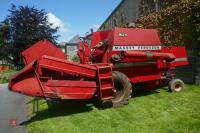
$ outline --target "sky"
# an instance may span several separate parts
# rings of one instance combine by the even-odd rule
[[[9,15],[9,13],[8,9],[12,8],[11,7],[11,3],[17,6],[25,6],[27,5],[32,7],[33,6],[37,8],[38,9],[45,9],[45,10],[48,14],[48,18],[50,23],[53,23],[53,27],[59,26],[60,28],[58,33],[60,37],[57,42],[64,42],[68,41],[73,37],[78,34],[82,36],[84,36],[86,32],[90,31],[91,27],[95,30],[99,29],[98,28],[106,19],[121,1],[122,0],[0,0],[0,21],[4,20],[7,15]]]

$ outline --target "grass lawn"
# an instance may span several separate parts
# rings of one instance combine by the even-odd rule
[[[10,79],[12,75],[13,75],[18,71],[16,70],[12,69],[14,70],[10,69],[12,70],[8,70],[6,71],[0,72],[0,85],[1,83],[5,83],[9,82]]]
[[[161,88],[155,91],[136,91],[132,99],[130,100],[129,105],[118,108],[114,108],[102,110],[95,107],[91,105],[78,105],[47,109],[47,104],[43,101],[39,101],[39,110],[37,114],[32,114],[31,120],[27,122],[28,131],[31,133],[97,133],[155,133],[200,133],[200,86],[190,85],[186,85],[185,89],[179,93],[172,93],[168,92],[166,88]],[[30,102],[30,106],[34,103]]]

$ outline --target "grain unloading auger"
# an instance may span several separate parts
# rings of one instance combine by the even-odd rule
[[[108,104],[115,107],[127,104],[133,89],[135,85],[139,85],[144,88],[149,89],[153,89],[157,86],[162,86],[169,85],[169,90],[176,92],[180,91],[183,87],[183,81],[179,79],[175,79],[175,67],[186,65],[188,64],[185,47],[175,46],[167,47],[161,46],[159,35],[157,30],[149,29],[119,28],[115,28],[111,30],[101,31],[95,32],[83,39],[79,46],[78,55],[80,59],[80,63],[66,61],[66,56],[57,48],[52,44],[46,40],[40,41],[22,53],[23,59],[26,66],[25,68],[12,78],[9,84],[9,90],[36,97],[47,98],[53,100],[60,100],[58,101],[73,99],[96,99],[105,106]]]

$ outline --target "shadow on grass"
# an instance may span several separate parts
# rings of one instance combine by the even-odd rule
[[[36,112],[34,116],[33,116],[28,120],[21,123],[20,122],[20,126],[27,125],[28,125],[33,122],[55,117],[64,116],[75,114],[88,112],[92,110],[93,110],[92,105],[90,104],[85,103],[87,102],[74,101],[72,102],[67,102],[58,104],[58,103],[54,105],[47,109],[46,109]],[[41,102],[40,105],[45,103],[45,101],[43,102]],[[30,103],[34,101],[32,101],[27,102]]]
[[[151,90],[140,87],[137,87],[133,89],[133,92],[131,96],[132,98],[136,97],[140,97],[154,94],[160,93],[160,90],[165,90],[167,92],[171,92],[165,87],[159,87],[155,89],[153,89]]]
[[[62,116],[67,116],[69,115],[83,113],[88,112],[93,110],[94,105],[91,104],[91,102],[85,101],[69,101],[71,102],[66,102],[58,104],[58,103],[49,108],[40,111],[36,111],[35,115],[33,116],[28,120],[21,123],[19,124],[22,125],[27,125],[33,122],[42,120],[46,119],[51,118]],[[136,97],[140,97],[155,94],[160,93],[160,90],[163,89],[167,91],[169,90],[163,87],[158,89],[152,90],[139,88],[135,88],[132,94],[132,98]],[[42,100],[44,101],[40,101],[39,106],[46,104],[46,101]],[[29,101],[28,100],[27,104],[33,104],[34,100],[33,99]],[[98,107],[97,105],[96,107]]]

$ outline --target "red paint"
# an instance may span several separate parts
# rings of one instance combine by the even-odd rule
[[[26,64],[26,65],[40,58],[44,55],[46,55],[61,59],[66,60],[67,58],[66,54],[64,53],[52,43],[49,41],[45,39],[43,40],[42,40],[36,43],[32,46],[21,53],[21,54],[23,58],[24,64]]]
[[[17,119],[10,119],[9,121],[9,125],[12,126],[17,126]]]

